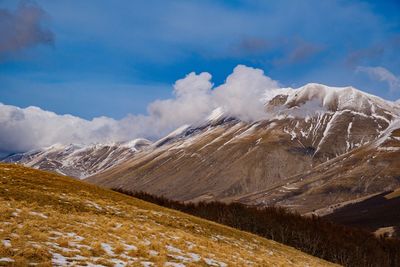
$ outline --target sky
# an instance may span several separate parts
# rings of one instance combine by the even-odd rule
[[[178,81],[186,78],[200,80],[204,83],[199,90],[214,90],[229,87],[228,78],[234,79],[244,73],[256,76],[259,83],[268,87],[298,87],[311,82],[321,83],[333,86],[352,86],[389,100],[400,99],[400,2],[396,0],[377,1],[357,0],[350,1],[286,0],[279,1],[237,0],[225,1],[149,0],[145,1],[125,0],[108,1],[102,0],[71,1],[51,0],[22,1],[10,0],[0,0],[0,103],[11,106],[25,114],[28,107],[33,106],[44,112],[53,112],[59,115],[69,114],[85,123],[100,119],[116,122],[140,118],[153,115],[166,103],[177,105],[182,98],[191,99],[179,93]],[[0,150],[24,150],[32,147],[12,145],[0,145]],[[179,109],[167,114],[180,117]],[[252,83],[245,77],[245,84],[251,87]],[[230,103],[234,103],[233,98],[223,96]],[[201,105],[209,106],[214,104],[201,101]],[[236,96],[244,97],[248,95],[237,92]],[[0,139],[9,138],[0,132]],[[226,90],[227,95],[233,95],[230,90]],[[2,114],[11,114],[9,109]],[[188,118],[179,121],[186,122]]]

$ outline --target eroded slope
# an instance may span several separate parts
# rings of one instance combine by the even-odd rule
[[[259,205],[279,205],[289,207],[305,213],[312,212],[323,215],[335,208],[335,206],[341,203],[384,192],[397,189],[400,185],[400,121],[394,121],[381,135],[377,140],[342,155],[317,166],[310,171],[290,178],[276,187],[249,195],[240,199],[241,202]]]

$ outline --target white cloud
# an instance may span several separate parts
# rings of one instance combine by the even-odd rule
[[[392,92],[400,90],[400,78],[395,76],[394,74],[385,68],[380,66],[376,67],[371,67],[359,66],[356,68],[356,72],[363,72],[368,74],[371,78],[379,81],[386,82],[389,86],[389,87]]]
[[[278,83],[263,74],[262,70],[239,65],[234,70],[232,74],[228,76],[225,83],[217,87],[213,87],[210,74],[205,72],[199,74],[191,73],[184,78],[177,81],[174,85],[174,98],[155,101],[148,106],[148,115],[130,115],[120,120],[104,117],[99,117],[89,121],[72,115],[60,115],[35,107],[21,108],[0,103],[0,151],[7,152],[25,151],[51,145],[57,143],[67,144],[72,143],[90,143],[128,140],[140,137],[155,139],[161,137],[170,131],[182,125],[195,123],[204,119],[217,107],[221,107],[228,114],[247,121],[257,120],[265,116],[263,103],[261,101],[269,92],[278,87]]]
[[[213,93],[213,99],[215,102],[217,107],[221,107],[231,115],[246,121],[258,120],[265,116],[264,107],[262,99],[264,94],[271,90],[278,88],[279,86],[277,82],[264,75],[263,70],[247,67],[239,64],[234,70],[232,74],[227,77],[226,83],[218,87]]]

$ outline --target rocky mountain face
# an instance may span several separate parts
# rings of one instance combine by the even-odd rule
[[[398,120],[391,123],[390,125],[377,139],[316,166],[308,171],[291,177],[275,187],[250,194],[238,200],[245,203],[260,205],[279,205],[289,207],[304,213],[311,212],[320,215],[328,214],[332,212],[336,209],[352,203],[356,200],[372,195],[396,189],[400,184],[400,121]]]
[[[74,144],[68,145],[54,145],[50,147],[25,153],[12,155],[2,161],[12,163],[19,163],[29,167],[56,172],[64,175],[76,177],[81,179],[105,170],[134,156],[135,153],[147,147],[152,143],[147,140],[143,139],[137,139],[130,142],[103,144],[81,145]]]
[[[298,89],[282,89],[266,103],[266,116],[264,120],[250,123],[231,118],[220,109],[215,110],[206,121],[200,124],[182,127],[121,164],[88,178],[90,182],[109,187],[146,192],[184,201],[212,200],[231,201],[238,201],[254,205],[264,205],[277,204],[292,207],[302,212],[307,212],[358,197],[400,186],[398,167],[399,156],[397,122],[400,112],[399,105],[362,92],[351,87],[341,88],[334,88],[316,84],[309,84]]]

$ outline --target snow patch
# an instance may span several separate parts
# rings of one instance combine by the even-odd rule
[[[219,108],[214,109],[210,115],[208,116],[206,120],[209,121],[213,122],[217,121],[221,119],[225,116],[224,111],[222,107],[217,107]]]
[[[219,261],[216,260],[211,258],[204,258],[204,260],[206,263],[207,264],[211,266],[226,267],[227,265],[226,263]]]
[[[31,215],[41,217],[41,218],[46,219],[48,218],[48,216],[44,214],[39,212],[32,211],[28,213]]]
[[[2,258],[0,258],[0,262],[6,262],[10,263],[14,262],[14,260],[10,258],[4,257]]]
[[[3,240],[2,239],[2,243],[4,247],[9,248],[11,247],[11,241],[7,239]]]
[[[113,256],[115,255],[113,251],[113,250],[112,246],[106,243],[101,243],[101,246],[102,248],[108,255]]]

